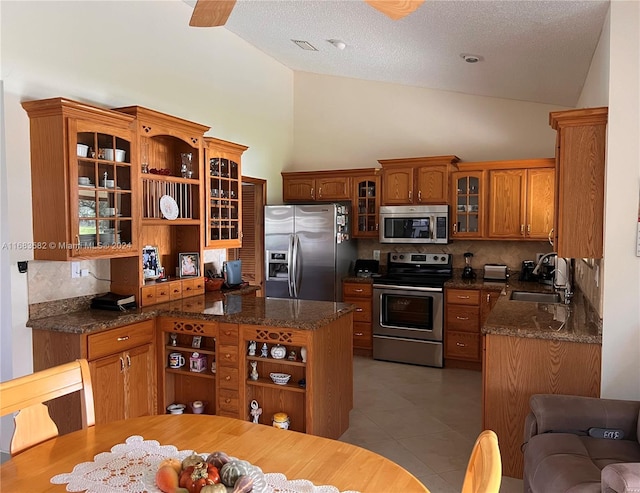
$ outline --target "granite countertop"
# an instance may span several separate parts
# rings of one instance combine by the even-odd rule
[[[79,310],[36,318],[31,316],[26,325],[37,330],[49,330],[73,333],[90,333],[151,319],[160,316],[182,317],[239,324],[264,325],[309,330],[320,329],[328,323],[354,310],[353,305],[342,303],[257,297],[244,295],[255,292],[255,289],[243,289],[225,293],[213,292],[169,302],[122,312],[92,309],[85,307]]]

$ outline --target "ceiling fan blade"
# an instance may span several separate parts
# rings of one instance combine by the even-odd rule
[[[410,14],[419,8],[425,0],[365,0],[365,2],[394,20],[398,20]]]
[[[195,6],[189,25],[195,27],[207,27],[224,26],[234,7],[236,0],[198,0]]]

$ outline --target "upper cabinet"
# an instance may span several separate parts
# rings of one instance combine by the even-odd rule
[[[353,213],[353,226],[352,235],[356,238],[379,238],[379,221],[378,217],[380,204],[380,175],[378,169],[370,169],[368,173],[352,177],[353,185],[352,205]],[[367,170],[361,170],[362,173]]]
[[[338,171],[334,172],[318,171],[320,172],[282,172],[283,184],[283,202],[328,202],[350,200],[351,196],[350,188],[351,182],[349,177],[342,174]]]
[[[452,172],[452,191],[451,210],[452,238],[456,239],[469,238],[467,239],[482,238],[485,234],[485,219],[486,214],[485,195],[485,170],[467,170]]]
[[[550,113],[550,124],[557,132],[556,166],[557,194],[556,206],[555,249],[560,256],[570,258],[602,258],[603,254],[604,186],[606,131],[608,107],[554,112]]]
[[[460,159],[456,156],[438,156],[434,157],[427,157],[381,160],[377,161],[382,165],[382,205],[431,204],[447,204],[449,197],[449,181],[450,173],[456,169],[455,165]]]
[[[489,174],[489,196],[488,237],[498,239],[521,239],[544,240],[548,238],[553,228],[554,222],[554,206],[555,172],[553,159],[500,162],[509,169],[490,169]]]
[[[104,258],[136,255],[139,251],[138,232],[139,205],[135,200],[138,184],[138,160],[133,118],[127,115],[62,98],[22,102],[30,118],[34,258],[38,260],[66,260],[74,258]]]
[[[206,224],[205,248],[240,248],[242,244],[242,220],[241,197],[242,193],[241,170],[241,157],[247,147],[218,139],[206,137],[204,140],[206,189],[205,194]]]

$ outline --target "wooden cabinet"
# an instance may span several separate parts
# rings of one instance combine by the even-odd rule
[[[445,364],[455,366],[460,362],[464,362],[460,366],[471,368],[480,369],[481,355],[480,316],[481,311],[480,304],[480,289],[452,289],[446,288],[445,293]]]
[[[481,292],[481,299],[480,297],[481,309],[480,317],[481,327],[485,323],[491,311],[497,302],[501,294],[501,291],[490,290],[486,289],[482,289]]]
[[[156,414],[157,393],[156,388],[155,323],[152,319],[116,328],[88,334],[55,331],[51,330],[34,330],[32,335],[34,371],[38,371],[72,361],[79,358],[88,359],[91,374],[96,417],[96,424],[145,415]],[[58,426],[61,434],[81,429],[79,395],[70,395],[51,402],[49,406],[51,415]]]
[[[503,475],[522,479],[523,458],[522,441],[525,418],[529,411],[529,399],[532,394],[543,393],[578,395],[600,397],[601,348],[599,344],[589,344],[488,334],[484,336],[483,387],[483,429],[492,429],[497,433],[501,451]]]
[[[573,258],[602,258],[603,254],[604,188],[606,144],[606,127],[608,115],[608,107],[595,108],[554,112],[550,113],[550,125],[557,131],[556,150],[557,189],[556,206],[555,249],[560,257]]]
[[[427,157],[379,160],[378,162],[382,165],[382,205],[429,204],[447,204],[449,199],[449,175],[455,169],[455,165],[460,159],[455,156],[438,156],[434,157]]]
[[[325,171],[317,172],[282,172],[283,184],[283,202],[310,202],[314,201],[323,202],[343,201],[351,199],[351,184],[350,177],[344,175],[339,172]]]
[[[552,167],[544,168],[498,169],[489,171],[489,205],[488,234],[489,238],[506,239],[523,239],[542,240],[547,239],[554,223],[554,206],[555,172],[552,160],[540,160],[534,164],[551,165]]]
[[[241,157],[247,147],[218,139],[204,137],[205,147],[205,199],[206,225],[205,248],[240,248],[242,244],[242,202]]]
[[[199,400],[205,404],[204,413],[209,414],[217,414],[217,396],[216,373],[211,370],[217,370],[217,352],[218,322],[167,317],[159,317],[158,322],[158,338],[160,345],[157,357],[158,379],[158,412],[165,412],[168,406],[175,403],[186,404],[185,412],[191,412],[190,403]],[[170,353],[179,353],[184,359],[184,365],[178,368],[169,367],[169,357]],[[203,361],[198,363],[198,357]],[[193,358],[194,364],[190,364]]]
[[[22,102],[30,118],[30,131],[33,220],[33,251],[35,260],[67,260],[77,258],[103,258],[135,255],[139,252],[138,229],[139,204],[136,200],[138,175],[137,147],[133,130],[133,117],[116,112],[61,98]]]
[[[218,366],[218,375],[219,395],[217,403],[217,414],[240,419],[245,419],[245,413],[240,410],[240,361],[239,328],[238,324],[221,323],[219,331]]]
[[[163,270],[164,276],[173,279],[178,277],[179,253],[200,253],[199,272],[202,272],[202,254],[204,243],[204,228],[203,193],[205,189],[203,157],[203,136],[208,127],[156,111],[138,106],[116,108],[116,111],[135,117],[137,146],[140,151],[139,161],[144,172],[140,173],[141,230],[140,235],[140,245],[157,247],[159,265]],[[142,287],[155,281],[157,275],[151,276],[142,266],[142,260],[138,257],[136,286],[132,286],[131,263],[123,261],[112,263],[112,292],[114,283],[121,291],[129,288],[129,292],[138,292],[142,298]],[[181,288],[180,284],[171,285],[172,300],[180,297],[174,290]],[[168,289],[162,286],[160,290]]]
[[[372,297],[373,289],[371,283],[343,282],[343,302],[357,306],[353,318],[353,343],[354,351],[370,356],[372,351]]]
[[[164,282],[150,282],[141,287],[140,306],[147,306],[155,304],[202,294],[205,292],[204,278],[199,277],[192,279],[175,280]]]
[[[356,238],[379,238],[379,228],[380,186],[380,175],[375,170],[371,170],[371,174],[367,175],[352,177],[353,185],[352,203],[353,223],[352,235]]]
[[[451,210],[452,238],[460,239],[467,238],[471,239],[485,237],[485,230],[486,204],[485,199],[486,194],[485,187],[485,170],[460,170],[452,173],[452,189]]]
[[[280,412],[286,413],[290,419],[290,429],[320,436],[337,439],[347,430],[349,421],[349,412],[353,407],[352,338],[350,332],[352,318],[350,314],[330,322],[317,330],[308,330],[266,326],[240,325],[240,389],[239,398],[241,419],[250,420],[250,403],[255,399],[263,410],[259,422],[271,427],[273,414]],[[287,354],[294,350],[297,359],[274,359],[269,352],[276,343],[284,346]],[[270,378],[271,371],[292,375],[286,385],[277,385]],[[257,345],[256,356],[248,356],[247,351],[250,341],[255,341]],[[251,363],[255,363],[258,374],[258,380],[250,379]],[[267,345],[267,357],[260,357],[263,344]],[[306,363],[301,360],[301,349],[306,347]]]

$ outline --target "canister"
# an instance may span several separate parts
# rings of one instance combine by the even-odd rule
[[[272,423],[273,427],[283,429],[288,429],[290,424],[290,420],[288,414],[280,412],[273,415]]]

